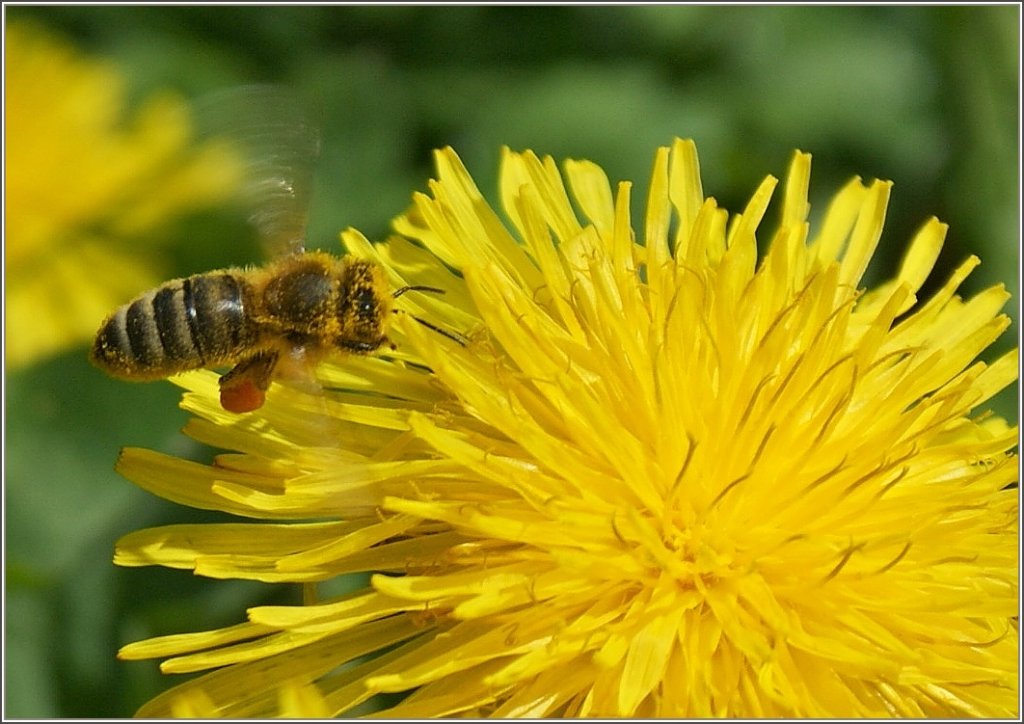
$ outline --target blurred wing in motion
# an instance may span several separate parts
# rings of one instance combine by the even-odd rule
[[[243,190],[243,200],[268,258],[303,251],[313,184],[313,174],[320,149],[319,125],[311,121],[305,104],[294,91],[282,86],[266,85],[249,85],[218,91],[203,97],[195,105],[200,134],[227,140],[243,156],[245,178]]]

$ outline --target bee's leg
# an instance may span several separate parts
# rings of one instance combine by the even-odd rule
[[[223,408],[229,412],[238,413],[248,412],[258,409],[264,404],[266,391],[269,387],[278,359],[278,351],[268,351],[259,353],[242,361],[220,378],[220,401]]]

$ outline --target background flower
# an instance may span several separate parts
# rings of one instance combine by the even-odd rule
[[[34,24],[14,23],[6,31],[5,100],[5,163],[6,365],[16,369],[92,339],[98,324],[112,308],[160,280],[168,270],[157,261],[156,231],[176,216],[224,201],[239,183],[239,169],[227,149],[209,145],[193,151],[189,110],[182,100],[168,93],[150,98],[133,118],[125,118],[125,81],[113,64],[84,57],[72,46]]]
[[[815,150],[815,186],[823,195],[845,182],[851,171],[898,181],[887,219],[888,238],[906,240],[930,213],[950,223],[952,230],[924,294],[930,293],[971,252],[985,259],[962,288],[966,296],[1004,280],[1018,299],[1009,269],[1018,266],[1016,161],[1017,7],[945,8],[603,8],[60,7],[6,7],[7,20],[29,17],[65,34],[84,50],[111,60],[126,76],[130,104],[168,86],[192,96],[237,83],[284,81],[324,105],[325,144],[312,215],[311,238],[316,245],[336,251],[336,230],[352,224],[377,240],[431,171],[431,148],[455,144],[486,195],[493,199],[499,146],[503,144],[569,157],[600,159],[611,179],[648,177],[649,150],[674,135],[694,136],[700,144],[707,186],[727,208],[740,208],[765,171],[782,172],[794,146]],[[297,593],[253,584],[216,584],[157,569],[115,570],[109,563],[110,541],[135,528],[181,520],[182,511],[119,480],[109,471],[118,446],[128,443],[202,459],[207,453],[178,435],[186,415],[168,413],[180,395],[172,385],[128,385],[106,379],[86,364],[83,348],[7,377],[7,621],[7,714],[29,716],[125,716],[167,684],[150,663],[118,664],[110,656],[123,643],[152,635],[232,623],[239,609],[255,602],[295,602]],[[169,249],[173,276],[258,259],[240,218],[208,215],[156,231],[182,243]],[[880,251],[865,278],[868,285],[892,275],[899,260]],[[1015,387],[994,403],[1001,415],[1016,419]],[[993,360],[1012,346],[1013,331],[991,350]],[[641,183],[633,199],[646,198]]]

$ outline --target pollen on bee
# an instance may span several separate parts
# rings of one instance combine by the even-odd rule
[[[263,406],[266,395],[251,379],[243,377],[238,380],[237,384],[225,385],[221,387],[220,394],[221,405],[226,411],[238,414],[253,411]]]

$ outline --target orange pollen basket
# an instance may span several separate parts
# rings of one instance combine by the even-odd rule
[[[241,380],[236,384],[222,387],[220,393],[221,406],[226,410],[233,413],[243,413],[253,411],[263,406],[266,397],[265,392],[257,387],[252,380],[247,378]]]

